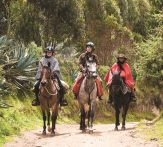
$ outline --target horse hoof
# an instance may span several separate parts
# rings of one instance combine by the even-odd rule
[[[81,126],[80,125],[79,130],[83,130],[83,127]]]
[[[83,128],[82,133],[86,133],[86,129],[84,129]]]
[[[114,131],[118,131],[118,127],[115,127]]]
[[[48,132],[52,132],[50,131],[52,130],[49,126],[48,131]]]
[[[55,132],[51,132],[51,136],[55,136]]]
[[[43,130],[42,135],[46,135],[46,131],[44,131]]]
[[[89,130],[89,134],[93,134],[93,130]]]
[[[125,130],[126,129],[125,126],[122,126],[121,130]]]

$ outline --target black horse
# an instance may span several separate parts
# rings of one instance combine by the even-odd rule
[[[116,132],[118,129],[119,124],[120,126],[119,118],[120,110],[122,107],[122,130],[125,130],[125,121],[127,113],[129,106],[129,104],[131,100],[131,92],[129,88],[125,85],[124,80],[120,75],[121,72],[113,72],[112,75],[113,73],[112,83],[110,89],[111,95],[113,99],[115,111],[116,122],[115,123],[115,128]]]

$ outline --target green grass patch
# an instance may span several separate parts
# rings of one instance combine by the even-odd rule
[[[152,125],[147,125],[149,126],[142,124],[141,123],[138,127],[137,132],[138,130],[138,135],[142,137],[147,140],[152,140],[157,142],[155,143],[158,143],[160,147],[163,147],[163,118],[162,118],[154,124]]]
[[[129,111],[127,115],[127,119],[126,117],[127,121],[134,122],[138,122],[142,120],[142,119],[151,120],[155,118],[155,115],[150,112],[140,112],[136,110],[129,110]]]
[[[14,107],[12,107],[4,109],[0,109],[0,147],[3,146],[4,143],[11,140],[14,135],[17,135],[22,131],[28,130],[42,126],[41,125],[40,116],[41,116],[38,110],[38,108],[34,107],[31,106],[31,99],[27,98],[26,99],[22,101],[17,98],[10,97],[6,98],[9,100],[6,102]]]

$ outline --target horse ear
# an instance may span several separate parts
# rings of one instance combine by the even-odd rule
[[[48,64],[49,69],[51,65],[49,61]]]

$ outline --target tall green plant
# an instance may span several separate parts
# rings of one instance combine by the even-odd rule
[[[158,104],[157,105],[161,106],[161,102],[163,105],[163,94],[162,96],[163,86],[163,41],[161,37],[152,36],[152,37],[145,42],[140,43],[137,48],[138,48],[139,55],[139,59],[136,64],[137,78],[137,83],[139,88],[143,93],[146,103],[155,102],[157,101]],[[147,94],[148,96],[148,97],[146,96]]]
[[[34,50],[27,48],[22,44],[15,42],[15,40],[9,39],[5,36],[4,36],[0,38],[0,58],[1,76],[2,74],[1,81],[1,85],[0,83],[1,92],[0,90],[1,95],[4,94],[11,94],[15,92],[15,91],[19,93],[20,92],[24,94],[25,94],[25,92],[29,91],[29,87],[32,80],[33,80],[33,76],[35,71],[35,69],[33,66],[33,65],[35,62],[35,54]]]

